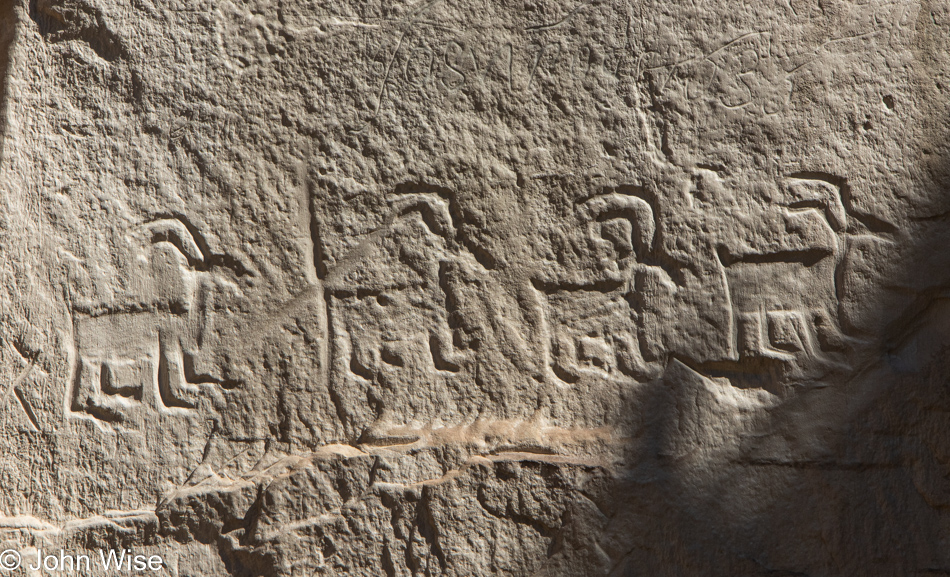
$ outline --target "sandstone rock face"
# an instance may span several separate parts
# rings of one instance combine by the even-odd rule
[[[162,556],[162,576],[338,576],[942,575],[950,573],[950,14],[946,2],[889,0],[665,1],[444,0],[345,2],[333,0],[0,0],[2,143],[0,162],[0,545],[0,574],[44,575],[28,568],[47,552],[89,555],[107,549]]]

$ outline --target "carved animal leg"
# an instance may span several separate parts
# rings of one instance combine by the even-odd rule
[[[181,347],[178,338],[172,337],[167,331],[163,330],[159,334],[159,348],[158,387],[160,400],[165,407],[174,408],[194,409],[197,405],[195,391],[186,384]]]

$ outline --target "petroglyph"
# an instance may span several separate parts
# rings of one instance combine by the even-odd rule
[[[869,0],[782,0],[772,3],[438,0],[397,3],[33,0],[0,4],[0,442],[0,562],[42,551],[87,554],[99,546],[161,554],[171,575],[537,575],[932,575],[950,572],[945,533],[950,492],[946,430],[950,297],[947,115],[950,80],[950,11],[940,4]]]

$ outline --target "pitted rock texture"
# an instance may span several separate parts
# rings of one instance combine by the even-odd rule
[[[774,2],[474,0],[338,2],[334,0],[0,0],[0,445],[0,549],[87,552],[118,547],[163,556],[167,576],[337,576],[940,575],[950,573],[950,192],[950,7],[944,3],[883,0],[782,0]]]

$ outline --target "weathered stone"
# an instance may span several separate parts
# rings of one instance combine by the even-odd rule
[[[950,573],[950,445],[947,426],[950,335],[950,163],[950,8],[938,3],[883,0],[786,0],[770,3],[580,1],[357,3],[296,1],[0,0],[0,440],[0,573],[18,552],[24,565],[48,553],[97,556],[100,549],[160,556],[169,575],[934,575]]]

